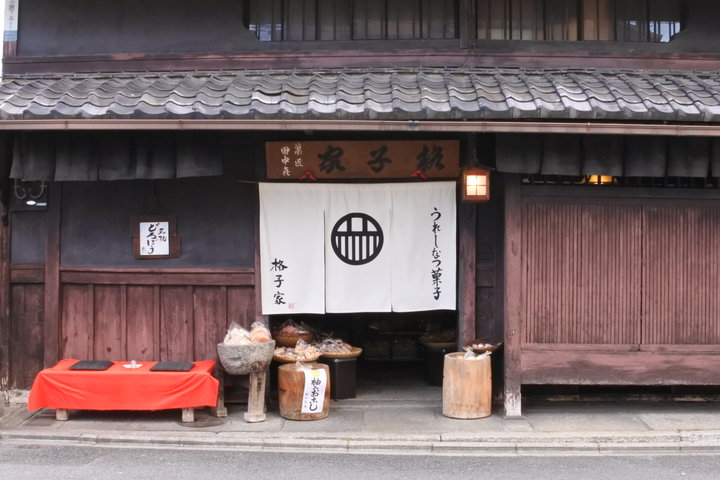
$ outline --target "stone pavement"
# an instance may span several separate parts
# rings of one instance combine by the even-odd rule
[[[47,442],[85,445],[171,447],[246,450],[300,451],[357,453],[476,455],[618,454],[685,453],[720,453],[720,404],[700,401],[690,402],[554,402],[531,400],[524,403],[524,416],[520,419],[505,419],[499,405],[490,417],[474,420],[451,419],[442,416],[442,388],[424,385],[395,391],[375,391],[371,388],[359,389],[357,398],[331,402],[329,417],[314,421],[293,421],[280,418],[276,404],[269,404],[266,422],[250,424],[242,420],[246,405],[230,403],[228,418],[211,417],[206,409],[197,411],[195,424],[182,424],[179,410],[155,412],[107,412],[71,411],[70,420],[65,422],[56,421],[53,410],[27,411],[23,403],[0,407],[0,441],[25,444]]]

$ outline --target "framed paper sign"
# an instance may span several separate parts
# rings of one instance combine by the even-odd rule
[[[153,259],[176,258],[180,257],[180,240],[176,233],[176,224],[174,216],[164,215],[149,215],[145,216],[135,216],[131,218],[131,228],[133,243],[134,254],[137,259]]]

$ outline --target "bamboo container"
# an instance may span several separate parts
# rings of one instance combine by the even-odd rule
[[[442,412],[446,417],[461,419],[474,419],[486,417],[491,414],[492,395],[491,372],[491,363],[490,356],[477,360],[463,359],[464,353],[447,353],[444,358],[443,385],[443,403]]]

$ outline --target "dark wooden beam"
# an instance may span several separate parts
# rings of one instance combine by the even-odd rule
[[[521,331],[522,297],[522,212],[519,178],[515,175],[507,175],[505,186],[505,242],[504,275],[505,280],[504,291],[504,304],[505,324],[504,328],[505,408],[505,417],[521,417],[521,385],[523,380],[521,366]]]
[[[7,394],[9,388],[10,336],[10,285],[9,254],[9,239],[8,218],[5,214],[0,217],[0,403],[8,403],[9,400]]]
[[[468,345],[477,336],[475,327],[476,319],[476,277],[477,273],[476,260],[476,205],[460,202],[458,209],[458,232],[459,236],[458,243],[458,296],[459,346]]]
[[[39,264],[38,268],[29,269],[31,268],[16,268],[11,266],[9,274],[11,284],[22,283],[44,283],[44,279],[45,269],[43,264]]]
[[[139,285],[184,285],[207,286],[244,286],[253,285],[255,281],[254,269],[152,269],[130,268],[125,269],[82,267],[71,268],[61,268],[60,278],[62,283],[73,284]],[[45,267],[42,263],[37,265],[11,265],[9,269],[10,283],[45,283]]]
[[[4,57],[4,75],[27,74],[166,71],[202,71],[252,69],[287,69],[368,68],[380,69],[429,67],[494,68],[601,68],[707,70],[716,70],[720,58],[718,54],[661,51],[656,49],[642,51],[643,45],[630,45],[623,51],[624,44],[616,44],[617,51],[594,50],[585,44],[552,52],[542,45],[521,51],[498,47],[493,42],[471,49],[306,50],[262,51],[232,54],[174,54],[66,56],[50,57]]]
[[[59,359],[60,321],[60,245],[62,186],[59,182],[49,186],[47,217],[47,230],[45,276],[44,343],[44,366],[49,367],[54,365]]]
[[[260,243],[260,239],[259,235],[260,231],[260,211],[259,189],[256,188],[254,215],[254,225],[255,229],[254,240],[255,246],[254,250],[255,274],[255,288],[254,315],[255,321],[263,323],[269,327],[269,320],[262,315],[262,297],[261,274]],[[267,180],[265,168],[265,152],[261,145],[257,144],[254,150],[255,177],[260,181]]]
[[[459,202],[457,215],[458,249],[457,257],[458,261],[457,271],[458,285],[458,337],[459,347],[470,344],[477,336],[476,322],[477,270],[477,204]],[[477,135],[468,133],[465,137],[463,153],[464,160],[461,165],[475,165],[477,161]]]
[[[550,350],[524,350],[522,356],[522,384],[607,385],[720,385],[720,370],[715,367],[720,360],[720,352],[711,353],[627,351],[604,351],[564,350],[558,346]]]
[[[134,272],[119,272],[107,271],[107,272],[87,270],[62,271],[60,275],[63,284],[95,284],[118,285],[184,285],[207,286],[245,286],[254,284],[254,274],[251,268],[248,272],[234,273],[227,273],[210,269],[193,273],[181,272],[146,272],[139,269]]]
[[[502,176],[495,174],[491,180],[491,188],[495,205],[495,221],[494,250],[495,280],[494,284],[495,310],[495,317],[493,333],[493,338],[499,339],[504,338],[504,290],[505,286],[504,277],[504,255],[505,250],[504,223],[504,184],[502,180]]]

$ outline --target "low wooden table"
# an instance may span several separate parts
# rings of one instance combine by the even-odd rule
[[[78,361],[66,358],[53,367],[40,371],[34,381],[28,400],[28,409],[32,411],[41,408],[56,408],[56,419],[68,420],[68,410],[149,410],[182,409],[182,422],[194,422],[194,409],[207,406],[215,409],[215,416],[227,416],[224,405],[218,401],[219,383],[214,376],[215,362],[210,360],[194,362],[193,368],[188,371],[150,371],[151,367],[158,362],[138,362],[139,368],[125,368],[131,362],[115,362],[106,370],[71,370],[70,366]]]

